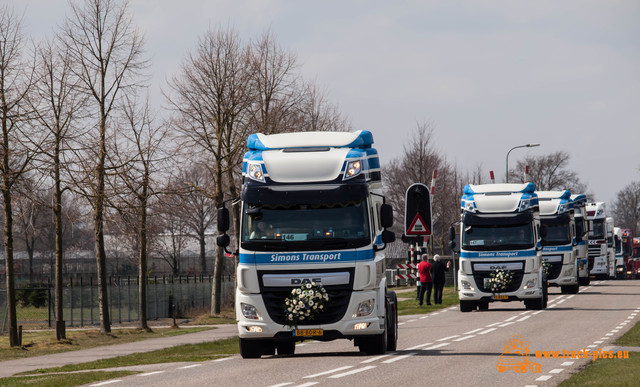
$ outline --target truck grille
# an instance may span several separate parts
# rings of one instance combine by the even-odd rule
[[[476,283],[476,286],[480,291],[488,293],[493,293],[490,289],[484,287],[484,278],[490,278],[491,271],[474,271],[473,276]],[[515,291],[519,289],[521,285],[524,273],[524,270],[511,270],[513,277],[512,283],[510,284],[504,292],[511,292]]]
[[[329,296],[329,301],[324,312],[318,315],[312,320],[301,323],[298,325],[310,325],[329,324],[334,323],[342,319],[347,309],[351,296],[352,291],[345,289],[340,290],[336,289],[332,290],[330,286],[325,287]],[[263,293],[262,297],[268,312],[271,319],[278,324],[286,325],[284,311],[285,300],[291,293],[291,289],[285,290],[279,289],[276,291],[272,290],[268,290]]]
[[[299,326],[310,325],[330,324],[340,321],[344,316],[347,311],[353,289],[354,268],[341,268],[340,272],[349,272],[349,283],[337,285],[325,285],[324,287],[328,293],[329,299],[324,311],[316,316],[313,320],[302,322]],[[262,279],[264,274],[299,274],[301,275],[313,273],[331,273],[337,271],[334,269],[323,269],[325,270],[303,271],[258,271],[259,285],[262,298],[270,318],[276,323],[286,326],[285,317],[285,299],[291,295],[291,290],[298,287],[294,285],[288,286],[265,286]]]
[[[552,280],[558,278],[561,272],[562,268],[562,262],[552,262],[551,264],[550,262],[549,272],[547,278],[548,280]]]

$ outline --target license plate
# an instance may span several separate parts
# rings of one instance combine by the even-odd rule
[[[293,336],[306,336],[304,337],[311,336],[322,336],[323,334],[323,329],[297,329],[292,331],[293,332]]]
[[[493,295],[493,299],[496,300],[507,300],[508,298],[508,296],[506,295]]]

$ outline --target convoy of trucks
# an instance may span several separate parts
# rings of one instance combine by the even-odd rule
[[[267,135],[255,134],[249,136],[243,162],[243,183],[240,209],[239,258],[235,301],[241,356],[246,359],[271,354],[294,354],[296,342],[308,339],[322,340],[349,339],[363,352],[377,354],[397,348],[397,297],[387,286],[384,247],[395,240],[395,235],[386,229],[392,226],[393,214],[383,195],[379,160],[370,131],[352,132],[310,132]],[[303,310],[302,319],[290,320],[290,303],[292,293],[308,290],[326,291],[328,303],[321,311],[301,301],[294,306],[294,314]],[[228,225],[228,209],[219,211],[219,224]],[[225,233],[217,242],[225,248],[230,243]]]
[[[393,211],[383,195],[379,158],[370,132],[309,132],[266,135],[258,133],[249,136],[242,166],[242,191],[236,228],[237,258],[235,305],[241,357],[258,358],[263,355],[294,354],[296,342],[308,339],[322,340],[349,339],[364,353],[381,354],[397,347],[398,322],[396,293],[387,288],[385,246],[395,240],[395,234],[388,230],[393,224]],[[461,199],[461,216],[458,227],[450,226],[450,247],[460,255],[457,283],[460,311],[486,310],[492,302],[522,301],[527,309],[545,309],[547,304],[549,286],[559,286],[562,293],[575,294],[593,278],[640,278],[640,238],[632,238],[631,230],[617,228],[602,202],[588,202],[584,194],[571,195],[570,191],[537,191],[533,183],[515,184],[493,184],[465,185]],[[529,366],[518,349],[509,347],[498,363],[499,369],[516,368],[523,373]],[[218,245],[228,252],[230,216],[227,207],[218,210]]]
[[[460,242],[460,266],[458,278],[460,307],[461,312],[469,312],[475,309],[486,310],[491,302],[523,301],[527,309],[545,309],[547,302],[547,282],[543,277],[541,229],[538,198],[533,183],[524,184],[498,184],[466,185],[461,201]],[[455,239],[455,231],[452,226],[450,238]]]

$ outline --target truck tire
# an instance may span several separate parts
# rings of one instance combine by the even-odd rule
[[[481,301],[483,302],[479,302],[477,308],[478,306],[478,310],[485,310],[485,311],[489,309],[489,302],[487,301]]]
[[[264,346],[261,340],[250,340],[239,338],[239,346],[241,357],[247,359],[260,358],[263,353]]]
[[[293,355],[295,352],[295,346],[296,342],[294,341],[279,341],[281,342],[277,342],[275,346],[277,351],[278,355]]]
[[[541,297],[536,299],[524,300],[525,307],[526,309],[533,310],[540,310],[544,309],[544,296]]]
[[[579,285],[577,284],[573,285],[562,286],[562,293],[565,294],[577,294],[579,291]]]
[[[385,316],[384,323],[384,332],[377,335],[373,335],[361,338],[358,345],[361,352],[373,355],[384,354],[387,348],[388,328],[388,322]]]
[[[394,351],[397,349],[398,327],[397,302],[397,298],[396,293],[392,291],[388,291],[386,296],[387,300],[387,311],[386,318],[388,319],[387,334],[387,344],[386,351]]]
[[[578,281],[579,282],[579,286],[588,286],[590,283],[590,278],[588,277],[580,277]]]
[[[476,309],[477,305],[476,302],[472,301],[464,301],[462,300],[459,302],[460,306],[460,311],[463,312],[470,312]]]

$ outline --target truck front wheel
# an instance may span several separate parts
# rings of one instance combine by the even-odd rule
[[[384,322],[384,332],[380,334],[366,337],[359,338],[358,344],[360,351],[369,354],[384,354],[387,348],[388,328],[388,317],[385,317]]]
[[[386,349],[389,351],[395,351],[397,348],[398,328],[397,321],[398,323],[397,308],[397,298],[396,293],[392,291],[387,291],[387,310],[386,317],[388,322],[387,329],[387,345]]]
[[[460,311],[463,312],[470,312],[476,309],[477,305],[477,303],[473,301],[464,301],[462,300],[458,303],[460,303]]]
[[[295,352],[295,341],[282,341],[276,343],[276,347],[278,355],[293,355]]]
[[[239,338],[239,347],[242,358],[260,358],[264,354],[268,354],[266,350],[268,349],[263,340],[251,340]]]

